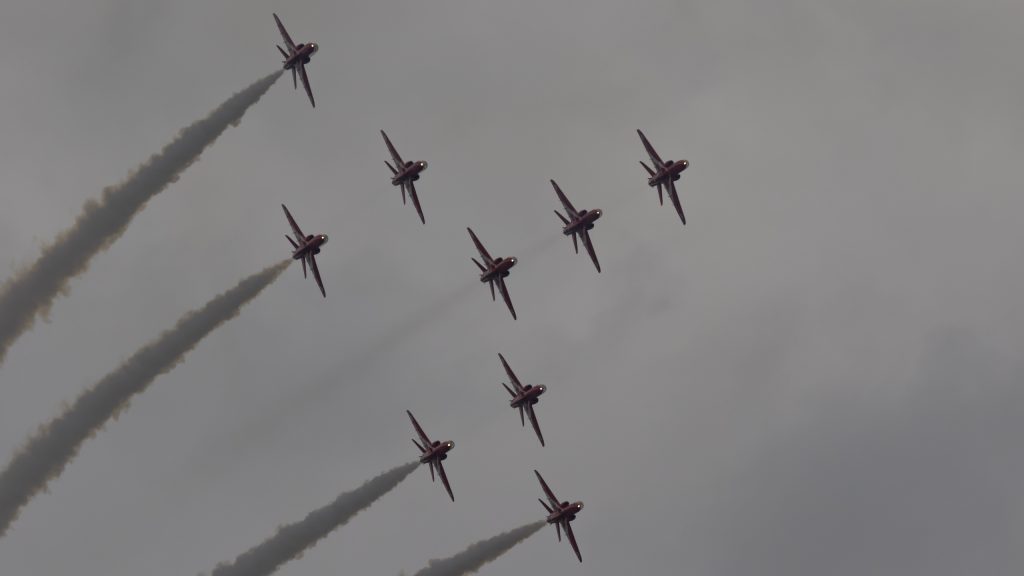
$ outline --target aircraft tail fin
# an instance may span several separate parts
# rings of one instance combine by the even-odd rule
[[[276,45],[277,48],[282,55],[285,58],[286,62],[289,56],[289,55],[280,45]]]
[[[549,507],[547,503],[540,499],[537,500],[542,504],[542,505],[548,513],[554,513],[553,509]]]
[[[554,212],[564,224],[564,225],[568,226],[571,222],[564,216],[556,210]]]
[[[640,163],[645,169],[649,174],[652,177],[656,175],[656,172],[650,167],[642,161],[639,161]]]
[[[660,205],[663,205],[663,187],[660,183],[657,187]]]
[[[573,237],[572,235],[574,247],[574,251],[578,254],[578,235],[575,233],[573,233]]]
[[[293,247],[293,248],[298,249],[299,245],[290,237],[291,236],[285,235],[286,239],[290,242]]]
[[[482,272],[486,272],[487,270],[481,263],[474,258],[471,257],[471,259],[476,265],[480,270]]]
[[[391,163],[386,160],[385,161],[386,164],[393,174],[393,175],[397,175],[398,171]]]
[[[558,538],[559,543],[561,540],[561,523],[557,523],[556,526],[556,531]]]
[[[307,258],[303,257],[305,258],[302,258],[302,263],[304,278],[307,277]]]
[[[297,90],[297,69],[293,67],[291,70],[293,79],[293,88]]]

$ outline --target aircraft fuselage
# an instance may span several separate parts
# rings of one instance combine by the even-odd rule
[[[482,274],[481,273],[480,280],[482,282],[489,282],[498,277],[506,277],[510,274],[509,270],[517,263],[517,257],[501,258],[500,257],[495,259],[491,268]]]
[[[563,228],[563,234],[567,236],[580,232],[582,230],[591,230],[594,226],[594,222],[602,216],[603,212],[599,209],[585,211],[581,211],[581,214],[573,216],[570,223]]]
[[[423,453],[419,461],[422,463],[426,463],[433,460],[444,460],[448,457],[447,454],[453,447],[454,443],[451,441],[442,442],[436,441],[432,445],[428,447],[428,451]]]
[[[418,161],[416,162],[409,162],[403,167],[399,171],[392,179],[392,184],[396,186],[403,182],[414,181],[418,180],[420,177],[420,173],[427,168],[427,162],[423,161]]]
[[[318,235],[308,235],[305,239],[301,239],[301,243],[298,249],[294,250],[292,258],[296,260],[302,259],[311,254],[315,255],[320,253],[320,247],[328,242],[328,236],[323,234]]]
[[[583,508],[583,504],[580,500],[574,503],[562,502],[558,509],[548,515],[546,519],[547,523],[554,524],[575,520],[576,516]]]
[[[525,385],[523,391],[510,400],[510,405],[515,408],[528,404],[536,404],[538,401],[538,397],[546,391],[546,385],[540,385],[535,386],[531,385]]]
[[[653,176],[649,178],[648,182],[650,187],[655,187],[659,185],[664,184],[670,181],[676,181],[680,179],[680,173],[687,169],[689,164],[687,160],[670,161],[665,161],[665,166]]]
[[[294,53],[293,53],[284,61],[283,66],[284,69],[292,69],[300,62],[304,64],[309,63],[311,57],[318,49],[318,45],[315,43],[298,44]]]

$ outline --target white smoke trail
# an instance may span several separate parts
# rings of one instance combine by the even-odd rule
[[[99,200],[89,200],[84,204],[82,212],[71,227],[60,234],[52,244],[46,247],[34,263],[8,280],[0,290],[0,364],[15,340],[32,327],[38,314],[46,315],[58,295],[67,293],[69,281],[86,270],[92,257],[108,248],[123,234],[132,219],[148,201],[172,183],[230,126],[236,126],[248,108],[257,102],[283,72],[278,71],[261,79],[228,99],[204,118],[181,130],[174,140],[140,166],[121,183],[104,189]]]
[[[4,535],[25,504],[60,474],[77,453],[84,441],[96,434],[108,420],[115,418],[128,406],[131,398],[145,390],[158,376],[171,370],[206,336],[223,323],[238,315],[241,308],[277,278],[292,261],[286,260],[248,277],[232,288],[216,297],[201,308],[186,313],[175,326],[139,350],[115,370],[84,392],[63,413],[39,428],[0,474],[0,536]]]
[[[495,560],[503,554],[541,529],[545,524],[544,520],[528,524],[485,540],[479,541],[469,546],[466,550],[446,559],[434,559],[429,561],[427,566],[413,576],[461,576],[477,572],[484,565]]]
[[[211,576],[264,576],[272,574],[285,563],[299,556],[308,549],[394,488],[418,467],[418,461],[400,466],[371,479],[357,489],[340,495],[331,503],[310,513],[301,521],[279,527],[276,534],[238,557],[231,564],[220,564],[212,571]]]

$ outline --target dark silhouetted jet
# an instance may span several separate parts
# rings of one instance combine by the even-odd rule
[[[307,262],[324,297],[326,296],[325,291],[315,258],[321,251],[321,246],[328,242],[328,236],[323,234],[315,235],[305,235],[301,230],[286,207],[282,203],[282,207],[295,236],[295,240],[286,235],[286,237],[294,248],[292,259],[302,260],[304,277],[307,277],[306,268]]]
[[[638,128],[637,132],[645,148],[654,167],[653,169],[641,161],[640,162],[649,175],[648,183],[650,187],[657,187],[659,195],[659,201],[663,205],[663,188],[667,189],[670,198],[683,224],[686,222],[674,182],[679,181],[681,172],[687,169],[689,164],[687,160],[662,160],[642,132]]]
[[[297,82],[296,73],[300,77],[311,103],[315,108],[315,104],[305,67],[310,61],[312,55],[318,51],[318,45],[315,43],[295,44],[275,12],[274,18],[286,45],[287,51],[279,45],[277,47],[285,59],[283,63],[283,68],[292,72],[293,82],[294,87],[297,88]]]
[[[568,218],[555,210],[556,214],[564,224],[563,234],[567,236],[572,235],[575,250],[578,254],[578,236],[582,241],[598,272],[601,270],[589,233],[594,227],[594,222],[602,216],[603,211],[599,209],[587,210],[576,210],[554,180],[550,180],[552,185],[567,214]]]
[[[393,175],[391,182],[394,186],[400,186],[402,194],[403,204],[406,203],[406,194],[407,190],[423,224],[426,224],[414,184],[420,177],[420,173],[427,168],[427,161],[403,161],[385,132],[381,130],[382,134],[392,158],[394,165],[386,161],[385,162]]]
[[[518,409],[521,419],[521,424],[525,427],[525,416],[528,416],[541,444],[545,445],[544,439],[540,429],[534,409],[539,400],[539,396],[543,394],[547,389],[545,385],[522,385],[500,352],[499,356],[513,388],[501,383],[512,397],[510,403],[511,407]]]
[[[466,227],[484,263],[482,265],[477,259],[472,259],[481,272],[479,281],[489,283],[493,301],[495,297],[495,283],[498,288],[514,319],[516,319],[516,313],[514,309],[504,280],[510,273],[509,271],[518,261],[516,257],[500,258],[492,258],[471,229]]]
[[[453,448],[454,444],[452,441],[443,442],[430,440],[418,423],[410,411],[406,411],[420,439],[420,443],[413,439],[414,444],[420,449],[421,453],[419,461],[429,465],[433,482],[435,478],[434,470],[436,469],[452,501],[454,501],[454,496],[444,469],[442,463],[448,457],[447,453]]]
[[[572,503],[565,501],[559,502],[537,470],[534,471],[548,500],[548,505],[541,499],[541,503],[548,512],[547,523],[555,525],[559,541],[561,541],[561,532],[563,528],[578,559],[582,563],[582,558],[570,524],[583,507],[583,503],[579,501]]]

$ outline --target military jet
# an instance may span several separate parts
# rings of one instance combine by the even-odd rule
[[[312,55],[317,52],[319,47],[316,43],[295,44],[286,30],[276,13],[273,15],[288,51],[278,45],[277,47],[284,58],[283,68],[292,72],[293,82],[294,87],[297,88],[297,80],[296,73],[300,77],[312,106],[316,107],[305,67],[310,61]]]
[[[540,502],[548,512],[546,523],[555,525],[559,541],[561,541],[561,532],[563,528],[578,559],[582,563],[582,558],[570,524],[583,507],[583,503],[579,501],[572,503],[565,501],[559,502],[537,470],[535,472],[550,505],[539,499]]]
[[[503,356],[499,352],[499,356],[513,388],[501,383],[511,396],[510,406],[518,409],[521,419],[521,424],[525,427],[525,416],[529,416],[533,427],[542,446],[545,444],[533,406],[538,403],[540,397],[547,389],[545,385],[539,385],[535,386],[530,384],[522,385]]]
[[[434,470],[436,469],[452,501],[454,501],[454,496],[444,469],[442,463],[448,457],[447,453],[453,448],[454,444],[452,441],[443,442],[430,440],[418,423],[410,411],[406,411],[422,443],[418,442],[414,439],[411,441],[421,450],[420,462],[429,464],[430,469],[433,482],[435,478]]]
[[[282,207],[295,236],[295,241],[286,234],[286,237],[294,248],[292,258],[296,260],[302,260],[304,277],[308,276],[306,270],[307,261],[312,271],[315,279],[324,297],[326,297],[325,291],[315,258],[321,251],[321,246],[328,242],[328,236],[324,234],[314,235],[305,235],[301,230],[286,207],[282,203]]]
[[[475,259],[471,258],[480,270],[480,281],[489,283],[493,301],[495,297],[495,283],[498,288],[514,319],[516,319],[516,313],[513,307],[504,279],[510,274],[509,269],[516,265],[518,259],[514,257],[502,258],[492,258],[471,229],[466,227],[484,263],[483,265]]]
[[[578,237],[581,239],[588,253],[598,272],[601,271],[589,233],[594,227],[594,222],[602,216],[603,211],[599,209],[587,210],[576,210],[554,180],[550,180],[552,185],[567,214],[568,218],[555,210],[555,213],[564,224],[563,234],[567,236],[572,235],[575,250],[578,254]]]
[[[662,160],[642,132],[638,128],[637,132],[645,148],[654,167],[654,169],[641,161],[640,162],[649,175],[648,183],[650,187],[657,187],[659,195],[659,201],[663,206],[663,188],[667,190],[670,198],[684,226],[686,222],[675,185],[680,178],[680,173],[687,169],[689,164],[687,160]]]
[[[417,195],[414,182],[420,178],[420,173],[427,168],[427,161],[403,161],[385,132],[380,130],[392,157],[394,165],[384,160],[393,175],[391,182],[395,186],[401,186],[403,205],[406,201],[406,191],[409,194],[422,222],[426,224]]]

